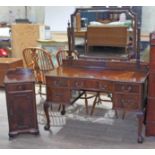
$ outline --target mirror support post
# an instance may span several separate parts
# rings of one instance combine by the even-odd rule
[[[68,54],[67,59],[71,59],[69,60],[73,59],[72,52],[72,34],[71,34],[72,32],[69,21],[68,23],[67,33],[68,41],[68,52],[67,50]]]
[[[140,66],[140,32],[141,34],[140,29],[138,26],[137,31],[137,49],[135,50],[137,50],[136,54],[137,52],[137,58],[136,56],[137,64],[137,68],[141,67]]]

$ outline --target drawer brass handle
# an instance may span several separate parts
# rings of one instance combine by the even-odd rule
[[[125,87],[124,84],[122,87],[121,85],[121,90],[124,91],[130,92],[132,90],[132,86]]]
[[[132,87],[130,85],[128,88],[128,91],[131,91],[132,89]]]
[[[99,87],[103,90],[106,90],[108,87],[109,86],[105,84],[104,86],[103,84]]]
[[[61,85],[60,84],[60,82],[58,81],[54,81],[54,85],[57,86]]]
[[[121,86],[121,90],[124,91],[125,90],[125,86],[123,86],[125,85]]]
[[[58,97],[62,97],[64,95],[62,94],[57,94],[54,96]]]
[[[82,83],[76,82],[75,81],[75,86],[78,87],[82,86]]]
[[[25,89],[25,86],[21,85],[20,85],[16,87],[18,88],[17,89],[21,90]]]

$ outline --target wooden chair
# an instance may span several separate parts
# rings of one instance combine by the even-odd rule
[[[63,59],[67,59],[68,54],[66,50],[61,50],[61,49],[56,53],[56,57],[58,66],[61,66],[62,64]],[[78,91],[78,93],[75,98],[75,99],[72,100],[70,104],[72,104],[85,93],[83,92]],[[72,52],[73,59],[78,59],[79,55],[78,52],[74,51],[75,52]],[[64,113],[65,109],[64,111],[65,107],[62,105],[60,105],[59,110],[61,110],[61,107],[63,109],[61,113],[64,114],[65,112]],[[77,91],[76,92],[77,94]]]
[[[93,114],[95,110],[96,105],[98,104],[102,104],[102,102],[112,102],[112,95],[107,92],[101,93],[103,92],[97,91],[99,92],[92,92],[86,91],[89,93],[93,93],[94,95],[92,96],[96,98],[94,99],[92,107],[90,114],[90,115],[94,115]],[[89,56],[79,56],[79,59],[84,60],[102,60],[102,58],[93,58]],[[101,97],[103,94],[109,98],[107,99],[102,99],[102,97]],[[118,117],[118,114],[116,110],[115,113],[116,117]],[[87,92],[86,95],[87,98],[90,98],[88,97],[87,96]],[[91,96],[89,97],[91,98]]]
[[[43,94],[42,91],[42,85],[46,84],[45,77],[45,73],[54,69],[54,65],[52,61],[52,57],[50,53],[47,51],[41,48],[37,47],[28,47],[23,50],[23,57],[27,68],[29,68],[33,69],[37,85],[38,83],[39,85],[39,93],[40,95]]]
[[[63,59],[67,59],[68,54],[66,50],[60,50],[56,53],[56,57],[58,65],[58,66],[62,65],[62,61]],[[73,59],[78,59],[79,57],[79,55],[77,51],[73,51],[75,52],[72,52]]]

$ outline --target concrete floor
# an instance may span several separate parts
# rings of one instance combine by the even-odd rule
[[[66,116],[62,117],[59,117],[59,123],[52,126],[50,131],[44,131],[43,124],[39,117],[39,125],[40,135],[36,136],[28,134],[22,134],[18,136],[12,140],[9,140],[8,133],[8,124],[6,107],[6,103],[5,94],[4,90],[0,90],[0,124],[1,122],[0,129],[0,149],[60,149],[151,149],[155,148],[155,137],[145,137],[145,140],[143,144],[139,144],[136,142],[137,134],[137,124],[136,117],[131,113],[126,115],[125,121],[120,118],[116,119],[113,115],[113,110],[105,110],[97,109],[92,117],[90,116],[86,116],[83,111],[78,109],[82,106],[79,104],[73,108],[75,110],[68,110]],[[39,95],[37,96],[37,105],[40,101]],[[53,115],[53,120],[56,116],[58,119],[58,115]],[[60,118],[65,120],[61,121],[60,122]],[[108,113],[108,115],[104,114]]]

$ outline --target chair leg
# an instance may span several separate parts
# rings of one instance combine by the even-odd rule
[[[98,94],[98,103],[102,104],[102,100],[99,92]]]
[[[85,102],[86,114],[88,114],[88,102],[87,97],[87,93],[85,92],[84,94],[85,98]]]
[[[127,111],[123,110],[122,118],[124,121],[126,113],[126,112]]]
[[[95,107],[99,100],[99,93],[97,93],[96,97],[95,97],[91,111],[90,115],[93,115]],[[98,100],[98,101],[97,102],[97,100]]]
[[[41,98],[42,87],[42,84],[40,82],[39,84],[39,91],[38,92]]]
[[[59,104],[58,111],[61,111],[62,107],[62,104]]]
[[[118,118],[118,112],[116,108],[115,111],[115,117]]]
[[[62,108],[61,115],[65,115],[66,111],[65,109],[65,105],[62,104],[62,106],[61,104]]]

